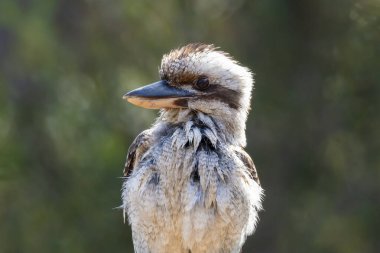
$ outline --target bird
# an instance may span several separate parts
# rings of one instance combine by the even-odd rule
[[[130,146],[123,172],[122,195],[122,209],[131,226],[134,249],[136,253],[239,253],[247,237],[253,233],[258,221],[258,214],[262,209],[263,190],[253,161],[244,149],[246,145],[246,123],[249,110],[253,85],[253,75],[251,71],[232,58],[232,56],[212,44],[192,43],[172,50],[163,56],[159,70],[160,80],[127,93],[122,97],[134,105],[149,109],[159,109],[159,115],[152,127],[139,134]]]

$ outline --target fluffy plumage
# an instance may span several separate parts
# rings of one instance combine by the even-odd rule
[[[132,229],[135,252],[140,253],[204,253],[220,253],[239,252],[248,235],[253,234],[261,207],[262,190],[253,161],[243,149],[246,145],[245,124],[250,105],[251,92],[253,84],[252,73],[246,68],[241,66],[227,54],[210,45],[198,44],[191,44],[171,52],[163,57],[160,70],[160,78],[179,89],[185,89],[196,95],[191,97],[179,98],[173,102],[183,108],[162,108],[159,117],[153,127],[141,133],[130,147],[124,171],[125,178],[122,191],[123,207],[128,216]],[[199,78],[207,78],[209,85],[206,89],[199,90],[195,84]]]

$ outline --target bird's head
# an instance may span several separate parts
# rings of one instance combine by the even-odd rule
[[[208,45],[196,43],[187,45],[181,48],[174,50],[163,56],[159,72],[161,81],[159,81],[129,92],[122,97],[135,105],[146,108],[155,109],[163,109],[163,113],[174,113],[189,109],[196,112],[200,112],[224,121],[232,127],[237,124],[241,125],[244,132],[246,119],[250,106],[251,91],[253,84],[252,74],[249,69],[240,65],[226,53],[219,50],[212,45]]]

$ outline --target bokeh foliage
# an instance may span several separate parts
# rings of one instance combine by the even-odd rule
[[[120,1],[90,0],[1,0],[0,8],[0,252],[132,252],[129,225],[123,224],[121,211],[113,208],[120,204],[121,171],[127,149],[134,137],[153,122],[155,112],[133,107],[121,100],[123,92],[158,79],[157,68],[162,54],[173,48],[195,41],[214,43],[254,70],[256,79],[252,110],[248,123],[248,150],[254,159],[267,195],[257,233],[248,240],[243,252],[301,252],[348,253],[380,251],[380,46],[380,2],[376,0],[338,0],[334,1],[292,0],[151,1],[143,0]]]

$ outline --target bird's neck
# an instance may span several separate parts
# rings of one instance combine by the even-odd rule
[[[232,117],[227,117],[224,115],[213,115],[207,114],[189,109],[166,109],[161,111],[161,113],[157,120],[156,124],[185,124],[189,122],[192,122],[196,124],[199,124],[210,129],[218,134],[219,139],[233,145],[244,147],[246,146],[246,139],[245,132],[246,116],[245,114],[239,115],[239,111]]]

